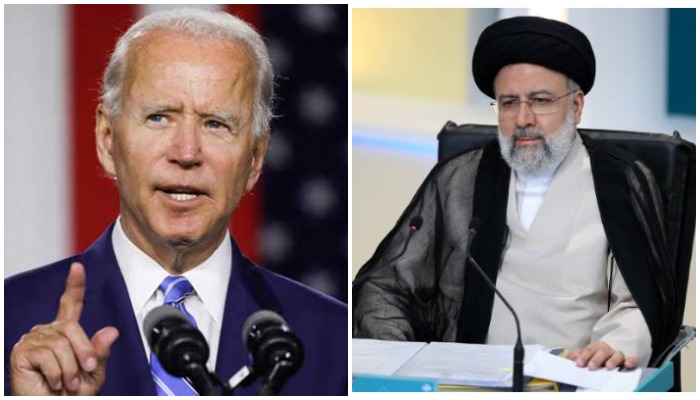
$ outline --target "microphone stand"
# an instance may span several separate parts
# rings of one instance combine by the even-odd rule
[[[518,316],[507,300],[502,295],[471,255],[470,251],[471,243],[478,230],[472,225],[480,225],[473,221],[469,228],[469,236],[467,250],[467,268],[469,264],[474,266],[476,270],[482,278],[495,293],[503,302],[513,315],[516,323],[517,335],[517,340],[514,349],[513,374],[513,383],[512,392],[524,392],[524,377],[523,368],[524,350],[521,339],[521,330]]]
[[[293,371],[293,364],[285,359],[275,364],[275,365],[270,372],[265,378],[260,387],[257,394],[259,396],[266,396],[277,395],[286,381]]]
[[[279,360],[264,378],[257,392],[257,396],[276,396],[282,388],[286,381],[295,371],[294,363],[288,360]],[[245,366],[230,378],[225,387],[226,391],[225,395],[233,395],[233,391],[239,387],[246,387],[262,376],[250,367]]]
[[[186,376],[191,381],[193,386],[197,391],[199,395],[206,396],[215,396],[232,395],[232,389],[226,386],[213,374],[208,371],[206,367],[201,364],[195,363],[190,363],[185,367],[187,372]]]

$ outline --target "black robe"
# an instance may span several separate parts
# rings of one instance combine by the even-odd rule
[[[471,218],[478,217],[481,221],[481,228],[471,247],[471,254],[495,284],[504,252],[508,235],[506,212],[511,171],[500,155],[498,144],[495,140],[483,148],[463,153],[436,165],[423,183],[394,228],[380,244],[372,258],[360,269],[353,284],[353,337],[417,341],[451,341],[469,343],[485,343],[495,295],[474,269],[465,265],[468,228]],[[673,270],[668,259],[663,217],[664,206],[652,173],[630,154],[616,147],[580,134],[589,155],[599,211],[611,251],[626,283],[644,317],[652,337],[652,359],[673,341],[680,326],[681,318]],[[410,223],[418,215],[423,221],[419,230],[411,232]]]

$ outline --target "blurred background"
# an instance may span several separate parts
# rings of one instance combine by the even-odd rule
[[[102,73],[117,39],[134,21],[153,11],[177,7],[165,5],[77,5],[19,6],[4,6],[5,60],[5,276],[43,265],[81,251],[90,245],[118,215],[118,195],[115,186],[103,176],[95,153],[94,120]],[[231,222],[232,231],[244,253],[262,266],[302,282],[346,302],[348,283],[347,257],[348,137],[348,22],[347,6],[307,5],[303,6],[219,5],[198,7],[223,10],[239,16],[256,27],[265,39],[277,74],[276,91],[278,99],[270,146],[262,177],[252,194],[246,196]]]
[[[371,257],[379,242],[392,228],[417,189],[437,160],[437,134],[448,119],[458,123],[498,124],[489,103],[493,100],[480,92],[473,81],[471,70],[472,52],[482,29],[499,19],[521,15],[536,15],[565,21],[583,31],[590,40],[596,56],[597,70],[594,86],[586,97],[581,127],[667,133],[678,130],[683,138],[695,142],[696,134],[696,50],[695,9],[353,9],[352,20],[352,275]],[[683,389],[695,391],[695,342],[683,352]],[[695,258],[693,258],[684,323],[695,326]]]

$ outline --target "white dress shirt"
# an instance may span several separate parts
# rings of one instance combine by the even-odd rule
[[[516,203],[518,215],[523,226],[528,232],[535,218],[554,176],[559,164],[557,164],[544,171],[537,175],[530,175],[526,173],[515,171],[516,179]]]
[[[183,304],[196,320],[197,326],[207,340],[210,350],[210,355],[207,366],[212,372],[215,368],[228,284],[231,272],[232,247],[227,234],[212,255],[201,264],[182,275],[190,281],[196,293],[188,297]],[[126,235],[121,226],[121,218],[118,218],[112,233],[112,241],[115,254],[119,267],[124,278],[148,360],[150,360],[150,349],[143,331],[143,322],[149,311],[158,306],[163,305],[164,294],[158,290],[159,285],[169,274],[154,260],[137,247]]]

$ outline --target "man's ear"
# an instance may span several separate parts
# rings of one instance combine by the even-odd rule
[[[113,150],[114,128],[108,112],[107,107],[103,104],[99,104],[96,110],[96,128],[95,126],[96,144],[97,156],[106,174],[112,179],[116,179],[116,170],[113,155]]]
[[[251,159],[251,167],[246,188],[247,192],[248,191],[252,190],[259,178],[263,167],[264,159],[267,149],[269,138],[269,132],[262,137],[256,140],[253,146],[253,155]]]
[[[575,123],[577,125],[580,123],[582,114],[582,110],[584,105],[584,97],[585,99],[583,92],[579,90],[575,94],[574,92],[574,97],[573,101],[574,101]]]

